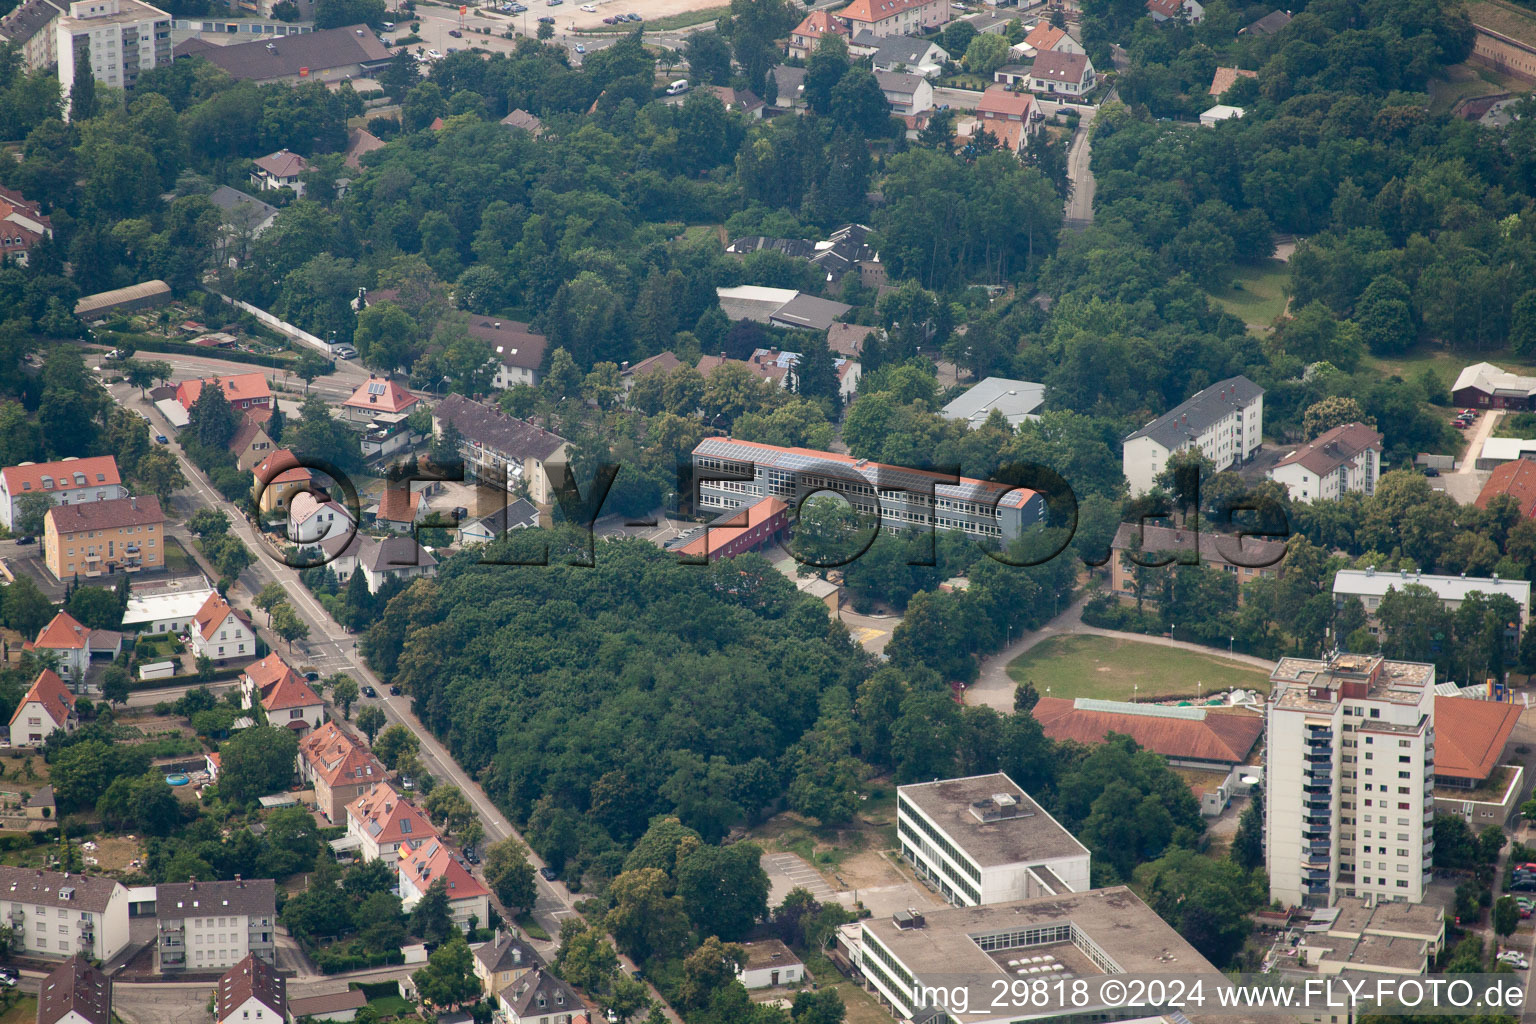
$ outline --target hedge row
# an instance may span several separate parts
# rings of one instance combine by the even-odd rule
[[[386,966],[404,964],[404,955],[398,949],[380,952],[364,953],[336,952],[326,949],[317,949],[310,954],[316,965],[324,974],[331,975]]]
[[[136,351],[192,355],[281,369],[291,369],[294,360],[290,357],[272,356],[231,349],[215,349],[184,342],[169,340],[146,335],[103,331],[98,333],[98,338],[107,344],[114,344],[119,340]]]
[[[155,689],[165,689],[182,686],[193,686],[199,684],[209,684],[237,679],[244,669],[240,667],[215,669],[211,679],[203,680],[198,674],[187,674],[143,680],[135,678],[130,685],[130,692]]]

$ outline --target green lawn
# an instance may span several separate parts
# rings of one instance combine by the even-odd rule
[[[627,33],[638,27],[643,27],[647,32],[674,30],[716,21],[730,13],[730,6],[722,6],[702,9],[638,22],[615,25],[598,25],[580,29],[581,33],[593,34],[612,33]]]
[[[1257,266],[1239,266],[1226,287],[1211,293],[1211,297],[1227,311],[1243,319],[1245,323],[1266,327],[1284,311],[1289,284],[1289,271],[1287,265],[1279,260],[1271,259]]]
[[[550,941],[550,937],[531,915],[525,912],[516,917],[515,922],[520,928],[532,938],[541,941]]]
[[[37,1016],[37,1001],[35,996],[12,993],[8,993],[7,998],[12,995],[16,996],[15,1001],[8,1006],[0,1015],[0,1024],[33,1024]]]
[[[1513,80],[1503,78],[1490,69],[1475,67],[1469,64],[1459,64],[1445,68],[1442,76],[1431,80],[1429,84],[1431,98],[1430,111],[1433,116],[1448,115],[1461,100],[1507,92],[1514,86],[1514,91],[1524,91],[1529,86],[1522,86]]]
[[[1420,344],[1404,355],[1381,357],[1366,355],[1362,362],[1363,367],[1375,370],[1385,376],[1396,375],[1410,381],[1426,367],[1434,368],[1447,390],[1463,368],[1473,362],[1486,361],[1514,373],[1536,373],[1536,364],[1516,356],[1507,349],[1473,353],[1456,353],[1438,345]]]
[[[1215,655],[1107,637],[1089,636],[1054,636],[1042,642],[1008,665],[1009,675],[1016,681],[1031,680],[1041,694],[1056,697],[1081,697],[1112,700],[1197,695],[1237,686],[1268,691],[1268,673]]]
[[[415,1008],[409,1001],[398,995],[392,995],[370,1000],[367,1005],[373,1008],[382,1017],[396,1017],[403,1016],[411,1012]]]
[[[196,567],[191,557],[177,539],[166,537],[164,541],[164,558],[166,570],[172,572],[186,572]]]

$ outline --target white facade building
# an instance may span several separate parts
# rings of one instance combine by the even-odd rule
[[[1213,462],[1218,472],[1250,459],[1260,446],[1263,423],[1263,389],[1245,377],[1240,375],[1210,386],[1127,437],[1123,449],[1123,469],[1133,496],[1147,492],[1174,452],[1196,448]]]
[[[1267,476],[1286,487],[1293,502],[1308,503],[1319,500],[1334,500],[1349,492],[1372,495],[1380,472],[1383,436],[1364,424],[1352,423],[1334,428],[1282,458],[1269,472]]]
[[[275,882],[271,879],[242,880],[238,876],[232,881],[194,882],[157,885],[156,910],[158,922],[158,949],[161,970],[226,970],[253,954],[270,964],[275,963]]]
[[[51,463],[26,462],[0,470],[0,522],[8,529],[14,529],[20,497],[30,494],[47,494],[55,505],[108,501],[125,497],[129,494],[122,483],[114,456],[98,456],[85,458],[71,458]]]
[[[80,954],[105,962],[116,956],[129,942],[129,891],[114,879],[0,865],[0,918],[12,928],[11,950],[14,955],[60,959]]]
[[[1411,585],[1423,586],[1431,590],[1448,611],[1455,612],[1470,593],[1480,593],[1487,597],[1502,595],[1510,597],[1519,606],[1519,618],[1514,628],[1506,630],[1506,641],[1512,645],[1517,643],[1529,616],[1531,584],[1525,580],[1438,575],[1403,570],[1378,572],[1373,566],[1363,570],[1341,570],[1336,573],[1333,588],[1335,607],[1340,609],[1349,598],[1360,598],[1367,616],[1369,629],[1374,635],[1378,631],[1376,614],[1385,595],[1392,589],[1402,590]]]
[[[215,592],[208,597],[194,618],[189,637],[194,656],[207,656],[216,662],[253,656],[256,649],[254,632],[225,600]]]
[[[1273,689],[1266,709],[1267,735],[1264,802],[1266,855],[1271,897],[1288,906],[1329,907],[1339,895],[1421,903],[1432,875],[1435,668],[1428,664],[1388,661],[1378,655],[1337,654],[1329,661],[1283,658],[1271,675]]]
[[[122,620],[122,631],[126,633],[151,634],[170,633],[183,634],[192,629],[197,613],[215,592],[204,576],[174,581],[153,590],[132,589]]]
[[[1039,896],[1084,891],[1090,886],[1090,852],[1004,773],[985,775],[898,787],[898,832],[903,856],[952,903],[961,906],[988,905]]]
[[[172,59],[171,18],[169,14],[140,0],[78,0],[70,4],[68,15],[60,18],[56,24],[58,76],[63,92],[67,95],[74,81],[77,51],[88,47],[91,72],[96,81],[120,89],[130,89],[141,71],[160,65],[169,65]]]

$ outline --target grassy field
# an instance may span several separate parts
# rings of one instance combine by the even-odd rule
[[[1477,97],[1512,92],[1524,92],[1529,90],[1529,85],[1499,74],[1493,70],[1465,63],[1447,67],[1442,76],[1431,80],[1430,85],[1431,103],[1430,110],[1432,115],[1439,116],[1449,114],[1460,101]]]
[[[33,1024],[37,1016],[37,1001],[35,996],[29,995],[18,995],[14,1003],[10,1004],[0,1015],[0,1024]]]
[[[1288,294],[1289,270],[1284,262],[1272,259],[1261,265],[1239,267],[1226,288],[1212,293],[1212,298],[1230,313],[1241,318],[1248,324],[1266,327],[1283,312]]]
[[[1426,367],[1434,368],[1445,387],[1449,388],[1463,368],[1473,362],[1486,361],[1514,373],[1536,373],[1536,364],[1518,357],[1508,350],[1457,353],[1436,345],[1421,345],[1401,356],[1378,357],[1367,354],[1362,361],[1362,366],[1376,371],[1386,376],[1397,375],[1409,381]]]
[[[1268,673],[1218,656],[1114,638],[1093,636],[1059,636],[1048,638],[1008,665],[1009,676],[1017,681],[1030,680],[1042,695],[1061,697],[1125,700],[1140,697],[1194,696],[1236,686],[1268,692]]]
[[[584,34],[627,33],[638,27],[642,27],[649,32],[675,30],[716,21],[730,13],[729,5],[696,10],[639,22],[611,25],[597,25],[579,30]]]

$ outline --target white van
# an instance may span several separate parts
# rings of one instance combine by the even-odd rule
[[[666,89],[666,94],[670,96],[679,95],[688,91],[690,87],[688,80],[684,79],[680,79],[672,82]]]
[[[390,21],[385,21],[381,23],[384,31],[392,31],[396,27],[394,22]]]

